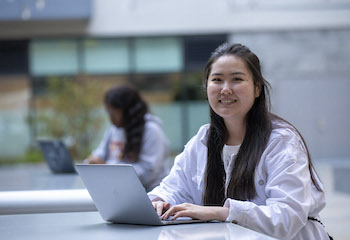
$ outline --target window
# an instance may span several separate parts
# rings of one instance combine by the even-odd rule
[[[228,40],[226,35],[214,35],[210,36],[193,36],[184,38],[185,60],[185,65],[186,71],[190,71],[203,70],[212,52],[221,44]]]
[[[96,74],[125,73],[129,72],[130,66],[128,46],[128,41],[121,39],[88,39],[83,41],[84,54],[83,67],[83,72],[91,74]]]
[[[0,41],[0,74],[27,74],[28,72],[28,54],[27,56],[28,42],[26,41],[14,41],[8,40],[10,41]]]
[[[73,40],[34,40],[30,45],[30,71],[33,76],[58,75],[74,74],[78,73],[78,45],[77,41]]]
[[[181,40],[177,38],[141,38],[139,39],[135,39],[134,46],[135,54],[134,56],[135,72],[141,73],[152,72],[176,72],[181,71],[183,67],[182,54],[182,47]]]

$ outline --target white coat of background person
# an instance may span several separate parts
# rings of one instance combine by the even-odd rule
[[[94,164],[132,164],[147,192],[154,188],[168,174],[169,164],[169,150],[168,141],[163,131],[161,120],[148,112],[148,107],[146,103],[135,88],[129,85],[114,86],[106,92],[104,102],[112,125],[106,131],[102,140],[99,145],[86,160],[87,163]]]
[[[269,111],[269,83],[262,77],[259,58],[246,47],[240,44],[223,44],[214,51],[205,68],[205,85],[210,107],[210,123],[201,127],[198,132],[187,144],[183,152],[175,158],[174,165],[169,174],[149,195],[157,212],[166,220],[171,214],[175,218],[184,216],[205,220],[218,220],[232,222],[259,232],[281,239],[298,239],[319,240],[330,239],[321,221],[319,213],[326,205],[324,190],[315,172],[304,140],[295,127]]]

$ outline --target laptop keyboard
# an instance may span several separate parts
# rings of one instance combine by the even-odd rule
[[[174,220],[172,216],[169,217],[169,218],[165,220],[161,220],[163,224],[167,225],[170,224],[176,224],[191,223],[202,222],[206,222],[202,220],[195,220],[189,217],[180,217]]]

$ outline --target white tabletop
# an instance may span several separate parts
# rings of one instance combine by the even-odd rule
[[[114,239],[135,239],[139,240],[158,239],[189,239],[193,240],[200,239],[213,239],[217,240],[224,239],[259,239],[263,240],[272,238],[232,223],[211,223],[185,224],[161,227],[138,225],[114,224],[105,222],[97,211],[79,176],[75,174],[52,174],[44,164],[36,165],[9,167],[0,167],[0,239],[56,240],[61,239],[65,240]]]
[[[175,239],[189,239],[193,240],[200,239],[213,239],[217,240],[224,239],[234,239],[267,240],[274,239],[267,236],[231,223],[204,223],[184,224],[168,226],[150,226],[106,223],[101,217],[98,212],[75,212],[71,213],[57,213],[35,214],[0,215],[0,227],[1,239],[5,239],[18,240],[16,239],[55,240],[62,239],[66,240],[71,239],[78,240],[101,239],[105,240],[112,239],[126,239],[130,240],[135,239],[139,240],[158,239],[164,239],[168,240]]]

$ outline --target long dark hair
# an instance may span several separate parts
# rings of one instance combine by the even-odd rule
[[[122,109],[122,128],[124,128],[126,135],[126,143],[123,152],[122,158],[127,161],[132,162],[136,162],[140,153],[142,145],[142,140],[144,131],[145,119],[145,115],[148,111],[148,106],[146,102],[142,99],[139,93],[135,88],[130,85],[114,86],[106,92],[104,100],[105,104],[110,106],[116,109]]]
[[[256,98],[254,103],[247,115],[246,120],[246,134],[235,160],[230,179],[227,191],[227,197],[239,200],[252,200],[256,195],[254,180],[255,169],[266,147],[273,127],[272,120],[277,118],[283,121],[284,120],[270,113],[270,85],[262,76],[259,58],[245,46],[240,44],[229,44],[225,43],[217,48],[211,55],[205,68],[204,77],[204,86],[207,87],[208,80],[213,64],[219,58],[226,55],[232,55],[241,58],[253,75],[254,86],[260,88],[260,96]],[[225,200],[225,183],[226,175],[222,160],[222,149],[229,136],[223,118],[216,114],[210,106],[210,124],[207,145],[208,149],[207,158],[207,163],[205,175],[205,190],[203,196],[203,201],[204,205],[222,205]],[[312,169],[313,168],[307,148],[306,148],[309,159],[309,168],[312,180],[316,187],[321,190],[315,179]]]

